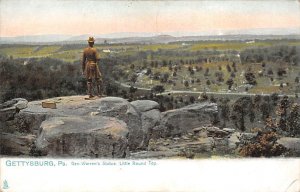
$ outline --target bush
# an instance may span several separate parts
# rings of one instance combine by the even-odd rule
[[[242,156],[249,157],[268,157],[279,156],[285,153],[286,152],[286,148],[280,144],[276,142],[278,138],[277,134],[274,132],[270,131],[265,133],[259,132],[255,138],[254,140],[247,144],[242,147],[239,152]]]

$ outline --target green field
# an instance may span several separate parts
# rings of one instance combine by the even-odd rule
[[[300,76],[300,70],[299,66],[293,66],[283,62],[279,63],[269,61],[265,62],[267,67],[262,67],[262,62],[256,63],[255,62],[244,64],[240,61],[239,54],[247,49],[254,49],[265,48],[282,45],[287,46],[300,46],[300,41],[280,40],[267,40],[265,41],[214,41],[180,42],[165,44],[120,44],[116,45],[112,44],[106,45],[96,45],[101,58],[119,58],[119,62],[114,66],[113,71],[123,71],[125,76],[119,76],[119,80],[128,84],[132,84],[129,78],[133,75],[150,68],[153,74],[158,73],[161,75],[168,74],[168,78],[172,83],[162,82],[158,79],[154,79],[149,75],[142,75],[133,85],[137,87],[152,88],[153,86],[163,84],[166,90],[184,90],[199,91],[228,92],[228,86],[226,82],[231,76],[231,72],[227,70],[228,65],[232,67],[232,63],[236,62],[236,69],[232,92],[244,92],[245,77],[243,75],[250,67],[256,77],[257,85],[248,90],[249,93],[271,93],[275,92],[282,93],[293,93],[297,92],[295,86],[295,78]],[[0,54],[7,57],[18,58],[35,58],[48,57],[57,59],[72,63],[81,60],[83,49],[86,45],[0,45]],[[288,74],[280,78],[276,76],[276,70],[283,66],[288,70]],[[216,73],[221,73],[224,80],[220,82],[216,82]],[[174,70],[174,66],[181,66],[181,69],[177,71],[176,77],[172,76]],[[266,72],[270,68],[274,69],[274,76],[267,75]],[[156,67],[150,66],[151,62],[157,62],[160,64]],[[194,74],[190,74],[188,68],[194,69]],[[264,71],[264,76],[259,76],[259,71]],[[125,60],[132,57],[130,64]],[[209,69],[209,74],[204,75],[206,69]],[[184,81],[189,81],[189,85],[185,86]],[[130,68],[132,64],[136,65],[134,69]],[[286,84],[290,86],[278,86],[281,84]],[[196,72],[195,68],[203,69]],[[164,67],[162,62],[167,62]],[[201,62],[198,58],[204,58]],[[273,77],[273,81],[269,80]]]

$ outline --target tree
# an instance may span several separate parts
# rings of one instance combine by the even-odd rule
[[[262,120],[264,120],[269,117],[270,113],[271,113],[271,109],[269,101],[268,101],[264,99],[260,107],[260,111],[262,112]]]
[[[195,101],[195,97],[194,96],[190,96],[190,103],[194,103]]]
[[[267,72],[268,75],[273,75],[273,71],[270,67]]]
[[[211,85],[211,81],[209,80],[207,80],[206,83],[208,86]]]
[[[278,107],[276,111],[276,113],[279,117],[278,124],[278,128],[279,128],[284,131],[287,131],[287,110],[289,106],[289,101],[287,96],[284,96],[281,100]]]
[[[152,91],[157,93],[161,93],[165,91],[164,86],[160,85],[157,85],[155,86],[151,89]]]
[[[245,74],[245,78],[248,83],[252,85],[256,85],[257,84],[254,73],[249,71],[250,72],[246,72]]]
[[[234,83],[233,79],[231,78],[227,80],[226,84],[228,85],[228,89],[231,90],[232,86]]]
[[[130,86],[129,92],[131,93],[135,93],[137,90],[138,89],[132,86]]]
[[[159,80],[160,78],[161,73],[159,72],[155,72],[153,76],[154,81],[155,80]]]
[[[130,70],[131,68],[133,70],[135,67],[134,63],[133,65],[132,63],[130,66]]]
[[[283,68],[278,68],[277,74],[280,78],[281,77],[285,74],[287,74],[286,70]]]
[[[131,75],[130,80],[131,82],[135,83],[137,81],[138,75],[134,73],[134,74]]]
[[[235,78],[236,74],[235,76],[235,72],[231,72],[230,76],[231,78]]]
[[[205,73],[204,75],[207,76],[209,76],[209,68],[206,68]]]
[[[226,67],[227,71],[230,73],[232,70],[229,64],[227,64]]]
[[[189,83],[186,79],[184,82],[184,84],[186,88],[189,87]]]
[[[229,121],[230,109],[229,103],[229,99],[225,98],[227,99],[221,99],[220,106],[220,115],[223,120],[223,125],[221,126],[226,127],[226,121]]]
[[[163,83],[166,83],[168,81],[169,75],[168,73],[164,73],[161,79],[162,84]]]
[[[290,133],[293,137],[294,136],[298,134],[300,134],[300,105],[297,103],[293,103],[293,106],[292,104],[290,115],[288,119],[288,127],[290,131]]]
[[[247,114],[249,114],[250,109],[252,101],[250,97],[241,97],[243,98],[239,98],[233,105],[232,110],[232,115],[231,117],[235,124],[238,128],[239,129],[243,132],[244,132],[246,128],[245,125],[245,118]]]
[[[224,76],[223,72],[218,71],[216,72],[215,73],[215,77],[216,77],[218,82],[223,82],[224,80]]]
[[[166,67],[167,65],[167,61],[165,60],[163,60],[163,67]]]

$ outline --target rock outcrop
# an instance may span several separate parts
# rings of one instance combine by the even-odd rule
[[[157,102],[149,100],[135,100],[137,101],[132,101],[130,104],[134,106],[138,111],[143,112],[149,111],[155,109],[159,109],[159,104]]]
[[[161,114],[159,110],[159,105],[157,102],[149,100],[137,100],[130,103],[141,113],[141,115],[142,128],[144,135],[144,137],[143,142],[141,146],[141,149],[147,149],[149,142],[150,139],[152,135],[154,127],[159,125],[160,123],[161,118]]]
[[[177,136],[165,138],[164,137],[158,138],[151,138],[148,151],[139,152],[135,153],[131,153],[130,158],[168,158],[175,157],[198,158],[206,158],[210,157],[214,155],[224,155],[235,156],[239,141],[238,137],[233,133],[231,129],[227,131],[222,130],[216,127],[210,126],[205,126],[203,127],[195,128],[192,132],[184,133],[180,136]]]
[[[97,102],[98,107],[97,111],[100,113],[97,115],[103,116],[114,117],[123,121],[126,123],[130,132],[129,135],[129,146],[130,150],[134,150],[138,149],[142,147],[145,133],[143,132],[142,127],[141,114],[126,100],[121,98],[113,97],[105,97],[107,98],[100,99],[98,103]]]
[[[16,156],[21,155],[28,156],[32,155],[32,151],[36,137],[37,136],[29,134],[27,135],[17,134],[5,133],[1,132],[3,133],[0,133],[0,154],[5,155],[12,155]]]
[[[214,125],[217,120],[218,108],[216,104],[207,102],[199,103],[161,113],[159,109],[159,104],[153,101],[141,100],[130,102],[124,99],[115,97],[108,97],[91,100],[85,100],[84,96],[71,96],[50,99],[56,104],[56,109],[42,108],[42,101],[27,102],[23,99],[15,99],[0,105],[0,155],[8,155],[62,157],[121,158],[155,158],[184,157],[190,158],[199,157],[209,157],[215,155],[234,156],[238,154],[239,148],[256,138],[257,133],[240,133],[231,128],[220,129]],[[300,143],[299,138],[290,138],[284,137],[277,141],[285,147],[295,156],[300,156]]]
[[[278,140],[277,139],[277,143],[281,144],[282,145],[288,149],[293,156],[300,156],[300,138],[283,137]]]
[[[41,133],[38,138],[36,144],[36,149],[40,151],[41,153],[52,157],[56,156],[91,157],[119,158],[126,157],[128,142],[127,136],[129,132],[125,123],[124,122],[114,118],[90,116],[85,116],[81,117],[70,116],[68,117],[52,117],[43,122],[41,126]]]
[[[158,136],[168,137],[173,136],[179,136],[188,132],[195,128],[213,124],[218,113],[217,104],[213,103],[203,102],[205,103],[198,103],[184,107],[179,109],[167,111],[161,114],[161,121],[159,126],[155,127],[155,135]]]
[[[93,157],[125,157],[128,153],[128,149],[134,151],[142,148],[146,148],[149,138],[149,126],[147,123],[143,126],[142,119],[146,119],[144,115],[135,108],[142,109],[132,105],[125,99],[113,97],[109,97],[92,100],[85,100],[83,96],[72,96],[68,97],[53,98],[50,102],[56,102],[57,109],[42,108],[42,101],[38,101],[28,102],[23,99],[16,99],[7,102],[1,105],[1,118],[0,122],[1,140],[1,149],[0,154],[13,155],[30,155],[30,153],[52,156]],[[153,105],[150,109],[156,110],[157,103],[150,101],[145,101]],[[144,106],[144,109],[149,109],[149,107]],[[15,143],[12,141],[20,141]]]

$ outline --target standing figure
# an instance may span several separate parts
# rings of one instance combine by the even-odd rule
[[[93,87],[92,82],[93,84],[93,79],[96,84],[97,88],[97,92],[98,96],[101,96],[102,95],[102,91],[100,85],[101,85],[102,79],[100,71],[98,65],[98,61],[100,60],[99,55],[97,52],[96,48],[94,48],[94,43],[95,41],[93,37],[89,37],[88,41],[89,47],[85,48],[83,53],[82,66],[83,75],[85,75],[87,80],[87,86],[89,97],[90,98],[94,97],[94,95],[92,93]]]

